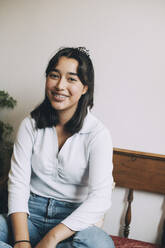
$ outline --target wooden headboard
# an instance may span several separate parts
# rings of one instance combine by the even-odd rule
[[[114,168],[113,173],[116,186],[127,188],[129,189],[128,199],[128,205],[126,214],[125,218],[124,237],[128,237],[129,233],[129,227],[131,220],[131,204],[133,200],[133,190],[139,190],[156,193],[165,194],[165,155],[154,154],[134,151],[122,149],[114,148],[113,159],[114,164]]]

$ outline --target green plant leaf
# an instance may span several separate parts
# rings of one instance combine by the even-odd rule
[[[13,131],[13,127],[9,124],[2,121],[0,121],[0,177],[3,177],[7,175],[9,171],[10,167],[10,161],[13,148],[13,143],[10,141],[11,135]],[[17,102],[16,101],[16,100],[11,97],[8,93],[4,91],[0,91],[0,108],[14,108]]]
[[[2,108],[6,107],[7,108],[14,108],[17,102],[16,100],[11,97],[8,93],[4,91],[0,91],[0,107]]]

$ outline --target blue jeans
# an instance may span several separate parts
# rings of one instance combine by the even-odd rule
[[[43,197],[37,195],[32,193],[29,199],[29,210],[30,214],[28,218],[28,226],[30,238],[31,243],[33,248],[41,240],[48,231],[58,224],[65,218],[75,210],[81,204],[77,203],[71,203]],[[60,242],[57,246],[57,248],[115,248],[112,239],[101,229],[97,227],[93,226],[78,232],[70,238],[64,241]],[[6,215],[0,215],[0,248],[11,248],[13,243],[11,227],[10,220]]]

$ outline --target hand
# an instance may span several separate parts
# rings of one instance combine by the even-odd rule
[[[35,247],[36,248],[56,248],[57,244],[58,244],[54,238],[51,234],[51,232],[48,232],[44,237]]]

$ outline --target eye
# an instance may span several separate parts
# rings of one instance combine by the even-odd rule
[[[58,79],[59,77],[59,75],[55,73],[51,73],[50,72],[49,77],[53,79]]]
[[[73,82],[78,80],[72,77],[70,77],[69,76],[68,81],[69,81]]]

